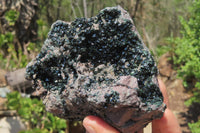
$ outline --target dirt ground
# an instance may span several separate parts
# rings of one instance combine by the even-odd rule
[[[177,73],[176,71],[172,69],[172,65],[171,64],[169,60],[168,62],[169,54],[166,54],[159,58],[159,61],[158,66],[160,73],[160,77],[164,82],[166,86],[169,99],[169,107],[173,112],[176,116],[178,120],[181,127],[183,133],[191,133],[191,131],[189,129],[188,124],[189,122],[193,122],[198,120],[198,116],[200,116],[200,106],[198,105],[194,105],[190,107],[188,107],[183,103],[188,99],[193,95],[187,90],[189,89],[184,88],[183,84],[182,86],[182,81],[181,79],[177,79]]]

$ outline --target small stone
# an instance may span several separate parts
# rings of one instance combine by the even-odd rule
[[[33,81],[37,89],[45,90],[48,92],[41,95],[42,98],[47,110],[57,116],[70,120],[82,120],[89,115],[95,115],[100,117],[108,123],[123,133],[136,132],[143,128],[154,119],[161,118],[166,107],[166,106],[163,102],[163,97],[160,91],[157,79],[158,71],[154,60],[148,49],[146,48],[137,31],[132,20],[127,12],[119,6],[102,9],[97,16],[89,18],[80,18],[70,23],[58,20],[53,24],[39,55],[28,64],[26,71],[26,78]]]

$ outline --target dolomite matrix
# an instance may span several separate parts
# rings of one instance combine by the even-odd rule
[[[84,117],[90,115],[95,115],[100,117],[108,123],[123,133],[136,132],[145,126],[154,119],[161,118],[165,109],[165,105],[163,102],[163,97],[159,89],[157,78],[158,71],[154,59],[142,41],[134,25],[132,20],[127,12],[119,6],[115,7],[111,7],[101,10],[97,16],[89,18],[79,18],[70,23],[58,20],[53,24],[46,40],[38,56],[28,64],[26,71],[26,78],[32,80],[33,80],[36,90],[41,93],[41,96],[46,107],[46,110],[62,118],[70,120],[83,120]]]

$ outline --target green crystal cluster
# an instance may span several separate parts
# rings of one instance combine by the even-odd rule
[[[77,62],[84,63],[90,63],[89,69],[93,74],[93,76],[88,76],[86,82],[81,86],[88,91],[95,89],[97,85],[101,86],[104,84],[109,85],[121,76],[125,76],[130,75],[136,77],[138,81],[138,94],[142,101],[147,104],[159,101],[158,105],[161,105],[163,101],[161,93],[157,84],[153,80],[158,72],[153,57],[143,43],[134,29],[133,23],[130,19],[122,18],[121,15],[121,11],[116,8],[106,8],[100,12],[97,16],[90,18],[79,18],[70,23],[62,21],[58,21],[53,24],[46,40],[39,55],[27,67],[26,78],[34,80],[36,87],[39,81],[40,81],[43,87],[48,90],[58,90],[61,92],[67,88],[74,89],[74,81],[78,78],[79,72],[77,69]],[[112,78],[107,76],[109,72],[105,72],[100,76],[96,76],[99,72],[95,68],[102,64],[106,67],[112,67],[114,74]],[[117,92],[112,92],[114,93],[104,96],[109,103],[117,103],[118,96]],[[84,76],[82,80],[86,80]]]

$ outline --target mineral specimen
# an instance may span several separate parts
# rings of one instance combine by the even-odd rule
[[[157,78],[158,71],[154,60],[149,51],[141,40],[137,31],[128,13],[119,6],[102,9],[97,16],[89,18],[79,18],[70,23],[58,20],[53,24],[39,55],[27,65],[26,78],[34,81],[35,87],[38,91],[42,92],[43,103],[45,104],[47,110],[60,117],[70,120],[82,120],[85,116],[92,115],[98,116],[117,129],[121,132],[127,133],[132,132],[136,132],[141,129],[154,119],[161,118],[165,109],[165,105],[163,102],[163,97],[159,89]]]

